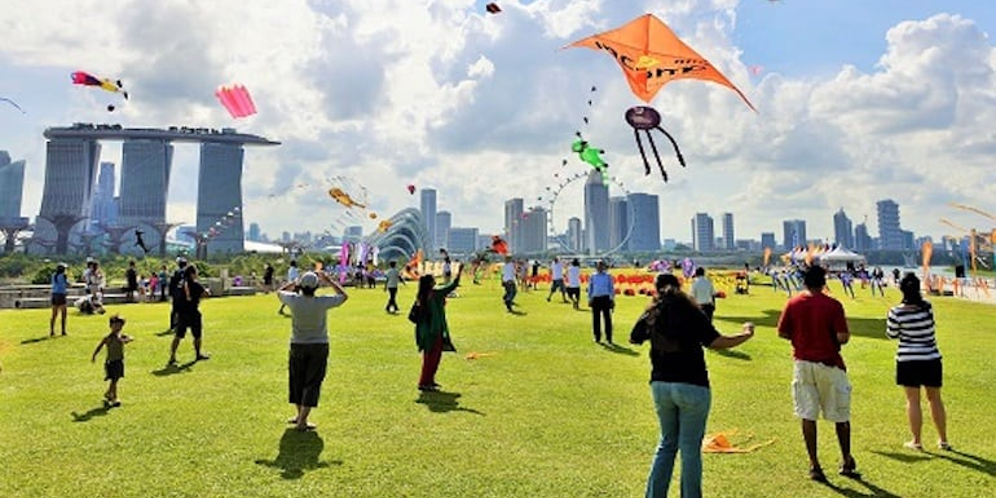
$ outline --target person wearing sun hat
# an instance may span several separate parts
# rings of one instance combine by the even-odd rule
[[[344,289],[325,274],[310,271],[303,274],[295,281],[289,281],[280,288],[277,294],[280,302],[291,310],[291,332],[288,371],[289,403],[296,406],[296,415],[287,421],[300,430],[314,430],[316,426],[308,421],[311,410],[318,405],[321,387],[326,374],[329,351],[329,341],[327,325],[327,310],[341,305],[349,298]],[[335,295],[315,295],[321,281],[333,289]],[[301,294],[292,291],[296,287]]]

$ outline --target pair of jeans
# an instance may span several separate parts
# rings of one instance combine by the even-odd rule
[[[682,460],[680,482],[681,498],[701,498],[702,466],[701,446],[711,403],[711,393],[709,388],[692,384],[652,381],[651,390],[661,429],[661,438],[652,465],[645,494],[646,498],[666,498],[674,467],[677,452],[680,451]]]
[[[387,290],[389,294],[389,299],[387,304],[385,310],[390,313],[398,313],[399,309],[396,299],[398,288],[396,287],[388,287]]]
[[[503,300],[506,306],[510,309],[513,303],[517,293],[516,281],[512,280],[503,282],[504,291]]]

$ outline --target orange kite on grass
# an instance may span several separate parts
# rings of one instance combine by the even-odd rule
[[[697,79],[718,83],[735,91],[751,110],[756,110],[743,93],[708,61],[678,38],[665,23],[651,14],[645,14],[618,28],[590,36],[572,43],[568,47],[584,47],[605,52],[614,58],[622,70],[632,92],[637,98],[649,104],[664,85],[672,81],[683,79]],[[625,118],[634,131],[634,136],[644,163],[646,176],[651,173],[651,167],[646,155],[639,131],[643,130],[665,183],[668,178],[650,131],[657,129],[671,142],[680,165],[685,167],[685,161],[675,139],[660,126],[662,120],[659,112],[650,106],[636,106],[626,111]]]
[[[730,437],[737,435],[738,430],[729,431],[706,435],[702,444],[702,451],[705,453],[750,453],[760,448],[775,443],[775,438],[763,443],[758,443],[750,446],[741,448],[736,446],[730,441]],[[749,434],[744,442],[748,441],[753,437]]]

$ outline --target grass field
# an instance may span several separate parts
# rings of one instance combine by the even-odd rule
[[[137,339],[126,347],[127,375],[119,385],[123,406],[106,412],[99,403],[104,390],[102,357],[93,365],[89,356],[106,329],[106,318],[70,315],[69,336],[47,339],[48,310],[0,311],[0,497],[266,497],[289,496],[381,497],[640,497],[659,433],[647,385],[649,370],[646,346],[608,349],[592,342],[589,313],[573,311],[569,305],[545,301],[546,292],[520,293],[522,316],[505,313],[496,282],[464,286],[447,307],[457,354],[445,354],[438,377],[443,392],[423,395],[415,389],[420,361],[405,314],[390,316],[382,311],[386,293],[377,290],[350,290],[350,301],[330,313],[331,361],[320,405],[313,415],[317,433],[287,431],[286,360],[290,321],[277,315],[274,295],[207,300],[203,305],[206,349],[213,359],[165,370],[170,337],[163,334],[169,309],[161,303],[110,307],[129,319],[125,331]],[[995,307],[945,298],[935,300],[939,340],[944,359],[949,432],[955,452],[938,452],[929,416],[923,434],[929,450],[918,454],[901,448],[907,437],[903,394],[894,384],[894,344],[883,337],[885,311],[899,296],[891,288],[885,298],[844,299],[854,338],[843,350],[853,385],[853,446],[863,482],[830,475],[830,487],[806,480],[807,462],[798,423],[791,412],[789,343],[777,338],[773,328],[786,297],[757,286],[751,296],[733,296],[718,302],[717,327],[733,333],[745,319],[758,324],[756,338],[730,353],[707,353],[714,392],[708,432],[737,429],[755,442],[776,441],[748,455],[705,455],[704,488],[709,497],[996,497],[996,421],[993,398],[996,375],[991,355],[996,351]],[[623,344],[646,297],[618,297],[616,342]],[[824,468],[835,469],[840,462],[831,424],[820,423],[820,448]],[[415,290],[409,285],[398,299],[405,312]],[[180,363],[193,357],[188,338],[180,347]],[[470,352],[488,353],[470,361],[464,357]]]

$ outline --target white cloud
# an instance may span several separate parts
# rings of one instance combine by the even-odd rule
[[[996,189],[989,160],[996,147],[996,55],[986,34],[971,20],[947,14],[899,23],[885,35],[888,47],[870,73],[847,65],[828,78],[795,79],[772,73],[753,83],[734,39],[737,0],[636,1],[626,9],[606,0],[540,0],[524,6],[515,1],[502,2],[503,14],[487,15],[472,0],[400,0],[164,1],[137,8],[134,2],[52,1],[13,3],[0,12],[0,69],[16,76],[0,83],[0,95],[15,94],[30,106],[27,118],[0,114],[0,147],[30,161],[24,214],[35,215],[40,202],[44,160],[43,128],[78,121],[118,121],[127,126],[234,126],[284,142],[279,148],[250,148],[245,169],[246,216],[269,232],[323,230],[341,213],[320,198],[297,195],[275,205],[266,197],[290,185],[343,174],[370,188],[372,205],[386,214],[418,203],[404,188],[408,184],[439,189],[439,208],[453,211],[455,226],[480,226],[485,233],[501,229],[503,200],[515,196],[533,199],[553,183],[579,126],[593,143],[606,149],[612,172],[631,189],[661,195],[664,238],[688,239],[688,219],[696,212],[735,212],[739,238],[779,230],[782,218],[808,218],[813,236],[832,236],[831,215],[841,205],[856,219],[874,212],[874,201],[889,196],[901,204],[905,226],[941,234],[936,212],[951,200],[985,206]],[[753,114],[730,90],[711,83],[681,82],[664,87],[654,102],[688,160],[688,169],[677,167],[665,138],[655,137],[673,181],[664,185],[656,172],[647,178],[622,112],[636,103],[612,59],[587,49],[560,49],[575,39],[622,24],[645,11],[654,12],[736,83],[760,111]],[[134,97],[118,113],[107,115],[97,94],[68,84],[68,73],[78,68],[124,79]],[[193,219],[196,151],[178,147],[174,178],[171,193],[170,218]],[[214,87],[239,81],[249,87],[260,110],[259,115],[234,123],[213,98]],[[110,157],[120,156],[114,143],[105,145]],[[575,159],[569,169],[584,171]]]

